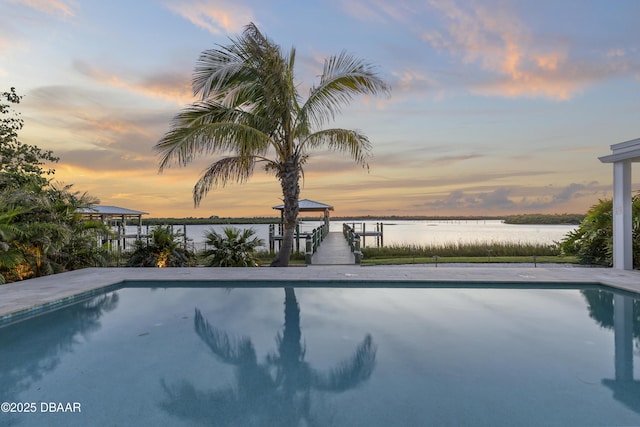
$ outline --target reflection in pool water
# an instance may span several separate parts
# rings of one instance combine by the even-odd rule
[[[222,388],[206,391],[199,391],[191,383],[184,381],[177,385],[169,386],[162,382],[168,397],[160,406],[173,415],[207,424],[215,420],[215,425],[251,425],[252,421],[257,421],[258,425],[283,426],[317,425],[323,414],[312,414],[311,389],[329,392],[342,392],[356,387],[370,377],[374,369],[376,352],[371,336],[367,335],[350,359],[344,361],[326,373],[317,370],[304,360],[305,354],[300,325],[300,310],[293,288],[285,288],[285,319],[283,332],[277,336],[277,352],[268,354],[260,364],[252,341],[245,337],[235,339],[225,332],[213,326],[204,318],[199,310],[195,310],[194,322],[196,333],[222,363],[235,366],[235,384],[227,384]]]
[[[640,425],[640,389],[634,373],[640,339],[640,302],[635,295],[613,293],[603,288],[581,289],[295,288],[285,287],[284,325],[282,319],[283,288],[155,288],[124,288],[66,308],[0,328],[0,400],[12,402],[82,402],[82,414],[0,414],[0,425],[122,425],[389,426]]]
[[[633,360],[634,340],[640,340],[640,300],[626,296],[598,290],[586,290],[582,292],[588,303],[590,316],[605,328],[614,329],[615,353],[615,374],[613,379],[603,379],[602,383],[613,390],[615,399],[621,402],[634,411],[640,414],[640,381],[634,380],[634,367]]]

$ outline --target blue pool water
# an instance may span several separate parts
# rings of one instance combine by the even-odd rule
[[[0,425],[33,426],[139,425],[160,426],[535,426],[640,426],[640,382],[637,374],[640,327],[640,301],[635,294],[615,294],[605,288],[548,289],[454,288],[192,287],[158,283],[156,287],[127,287],[0,328],[0,402],[35,403],[34,413],[0,413]],[[50,404],[80,404],[81,412],[51,412]]]

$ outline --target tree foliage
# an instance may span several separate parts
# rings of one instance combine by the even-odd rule
[[[234,227],[224,227],[222,235],[212,229],[206,233],[206,243],[209,248],[203,252],[208,266],[217,267],[251,267],[259,265],[259,260],[257,256],[256,249],[264,244],[264,240],[255,237],[255,230],[251,229],[240,230]]]
[[[298,93],[301,86],[294,80],[295,49],[286,52],[278,45],[262,34],[254,24],[248,24],[241,35],[232,41],[230,45],[204,51],[197,62],[192,81],[195,95],[201,95],[201,100],[190,105],[174,117],[172,127],[154,147],[161,154],[160,171],[172,164],[185,166],[201,156],[219,155],[204,171],[193,190],[194,201],[196,206],[212,188],[232,182],[246,182],[252,175],[257,164],[263,165],[265,171],[275,175],[280,181],[284,205],[283,213],[284,234],[280,252],[272,265],[287,266],[292,247],[294,232],[299,211],[298,200],[303,169],[312,151],[322,149],[337,151],[366,167],[370,153],[370,141],[361,131],[337,128],[322,129],[356,95],[374,95],[388,92],[389,88],[368,63],[344,52],[326,59],[319,84],[312,86],[306,99]]]
[[[9,191],[0,191],[0,273],[3,277],[2,281],[15,281],[91,266],[106,266],[110,258],[107,250],[98,245],[98,237],[108,233],[106,226],[100,223],[84,221],[76,210],[94,205],[96,200],[88,195],[72,191],[72,186],[49,186],[41,189],[32,183]]]
[[[54,171],[44,165],[59,160],[51,152],[18,141],[18,133],[25,124],[13,107],[20,102],[21,98],[12,87],[9,92],[3,92],[0,104],[0,283],[25,279],[83,267],[105,265],[108,260],[108,253],[97,245],[98,236],[107,232],[102,224],[85,222],[78,213],[78,209],[92,206],[98,201],[88,195],[73,191],[72,185],[51,184]]]
[[[139,239],[135,243],[134,249],[129,256],[127,265],[131,267],[182,267],[193,266],[197,263],[195,254],[183,247],[181,240],[182,234],[173,232],[170,226],[158,226],[153,229],[148,240]]]
[[[49,180],[47,177],[54,174],[54,169],[45,167],[47,163],[54,163],[59,160],[51,151],[43,150],[36,146],[20,142],[18,138],[18,132],[23,128],[24,122],[18,113],[13,109],[11,104],[19,104],[22,97],[18,95],[13,87],[7,92],[3,92],[0,107],[0,189],[16,189],[28,183],[32,183],[40,187],[47,185]]]
[[[613,265],[613,214],[612,199],[599,200],[599,203],[591,207],[585,218],[576,229],[567,235],[560,245],[561,251],[568,255],[577,255],[581,263],[609,266]],[[632,248],[634,269],[640,267],[640,195],[636,194],[632,200]]]
[[[585,214],[551,214],[553,215],[545,214],[522,214],[518,215],[509,215],[504,218],[504,222],[507,224],[573,224],[578,225],[585,218]]]

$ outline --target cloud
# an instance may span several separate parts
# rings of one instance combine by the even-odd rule
[[[340,2],[340,4],[348,14],[358,19],[366,22],[381,23],[387,22],[390,19],[394,21],[405,21],[407,17],[412,16],[413,4],[409,2],[398,0],[391,2],[384,0],[352,0],[347,2]]]
[[[75,9],[72,1],[54,0],[9,0],[13,3],[23,4],[27,6],[42,12],[53,15],[62,15],[67,17],[71,17],[75,16]]]
[[[585,184],[571,183],[566,187],[562,189],[559,193],[555,194],[552,198],[553,202],[562,202],[567,201],[573,198],[579,197],[583,193],[581,192],[587,188]]]
[[[446,156],[441,157],[431,160],[431,164],[435,166],[450,166],[454,164],[468,160],[484,157],[482,155],[473,153],[468,155]]]
[[[403,93],[408,94],[423,94],[430,91],[435,91],[438,97],[442,97],[441,84],[438,80],[426,72],[406,69],[404,70],[392,72],[392,76],[396,79],[393,85],[394,92],[398,90]]]
[[[503,210],[510,210],[516,207],[516,203],[509,198],[512,190],[505,187],[500,187],[490,192],[478,193],[469,193],[459,190],[452,191],[447,197],[434,201],[425,203],[421,206],[438,209],[481,209],[482,211]]]
[[[461,58],[464,64],[480,64],[482,69],[488,73],[502,77],[483,89],[488,92],[500,93],[506,96],[544,96],[566,100],[575,88],[565,85],[558,85],[551,82],[549,78],[552,73],[558,70],[558,66],[566,60],[566,53],[562,51],[544,52],[532,52],[525,25],[505,7],[492,7],[490,10],[485,6],[470,2],[471,8],[465,9],[453,1],[439,1],[431,0],[430,5],[443,14],[447,22],[446,32],[434,31],[423,34],[423,40],[440,50],[445,50]]]
[[[129,92],[143,95],[150,98],[163,99],[181,105],[188,104],[194,100],[191,88],[189,77],[180,73],[164,73],[147,76],[138,81],[125,80],[116,74],[103,71],[84,62],[76,60],[73,64],[74,69],[83,75],[92,79],[98,83],[104,85],[123,89]]]
[[[544,38],[534,38],[526,24],[512,11],[506,2],[495,3],[461,2],[454,0],[430,0],[429,4],[443,16],[446,22],[445,29],[424,32],[421,39],[441,51],[445,51],[460,59],[466,65],[479,65],[485,76],[471,84],[472,90],[480,94],[510,97],[542,97],[566,101],[593,82],[610,76],[629,72],[631,63],[624,49],[610,49],[598,58],[589,60],[577,58],[571,55],[570,45],[565,41],[556,40],[552,43],[544,44]]]
[[[479,189],[453,190],[446,196],[415,205],[415,207],[426,207],[437,210],[447,210],[451,212],[458,210],[477,211],[485,213],[496,212],[527,212],[557,209],[571,201],[589,196],[596,196],[602,189],[596,181],[585,184],[571,183],[556,190],[550,187],[502,186],[490,191],[483,191]]]
[[[44,148],[53,149],[56,155],[61,156],[61,162],[77,168],[89,167],[94,170],[117,170],[151,168],[156,171],[157,163],[152,147],[169,127],[171,109],[141,109],[122,102],[120,95],[102,91],[92,91],[75,87],[54,86],[39,88],[26,93],[23,105],[27,123],[22,136],[26,142],[33,141]]]
[[[235,2],[214,0],[198,0],[194,1],[184,0],[177,1],[173,0],[164,4],[166,8],[186,19],[196,26],[206,30],[215,35],[226,33],[235,33],[240,32],[247,23],[254,21],[253,13],[250,9]]]

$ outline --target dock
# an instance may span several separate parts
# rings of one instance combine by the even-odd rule
[[[383,223],[381,222],[375,224],[375,228],[367,230],[365,222],[359,223],[351,223],[347,222],[344,224],[350,225],[353,231],[357,234],[362,238],[362,247],[366,247],[366,237],[374,237],[377,246],[380,247],[384,246],[383,233]]]
[[[320,245],[312,258],[312,265],[351,265],[355,264],[355,257],[350,248],[342,232],[329,232]]]

